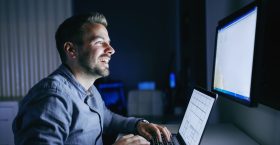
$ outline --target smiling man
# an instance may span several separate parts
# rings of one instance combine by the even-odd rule
[[[127,134],[115,142],[115,145],[144,144],[150,144],[146,139],[150,139],[155,134],[159,139],[162,133],[169,141],[170,137],[170,133],[166,127],[151,123],[139,118],[129,117],[124,117],[114,113],[107,109],[99,93],[93,83],[99,78],[104,77],[109,75],[109,62],[115,51],[110,44],[110,40],[107,29],[107,22],[104,16],[99,13],[91,13],[82,15],[74,16],[67,19],[60,25],[56,33],[56,40],[57,48],[61,58],[62,63],[60,67],[47,77],[40,81],[33,87],[30,90],[20,103],[19,111],[13,123],[13,128],[15,139],[15,144],[26,145],[38,145],[42,144],[55,145],[102,145],[102,133],[120,133]]]

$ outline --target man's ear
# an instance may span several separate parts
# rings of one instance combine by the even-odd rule
[[[64,45],[64,50],[66,54],[69,58],[75,59],[77,56],[77,52],[75,47],[73,43],[71,42],[65,42]]]

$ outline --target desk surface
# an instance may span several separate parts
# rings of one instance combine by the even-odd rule
[[[259,145],[257,142],[252,139],[247,135],[239,129],[234,126],[235,125],[229,124],[208,124],[206,129],[202,138],[201,144],[199,145]],[[166,124],[165,126],[173,133],[177,133],[178,131],[179,125],[175,124]]]

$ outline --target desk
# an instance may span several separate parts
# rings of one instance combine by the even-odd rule
[[[252,139],[238,128],[231,124],[208,124],[206,129],[202,138],[201,144],[199,145],[259,145],[257,142]],[[178,131],[179,125],[175,124],[167,124],[163,126],[165,126],[173,133],[177,133]]]

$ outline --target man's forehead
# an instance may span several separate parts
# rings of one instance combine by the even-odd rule
[[[98,35],[96,35],[92,37],[92,40],[96,40],[101,39],[105,41],[110,41],[110,38],[109,37],[105,37]]]
[[[103,39],[107,41],[111,41],[110,40],[107,29],[106,28],[106,27],[101,24],[92,24],[87,26],[86,25],[86,30],[84,34],[84,38],[92,40],[97,39]]]

